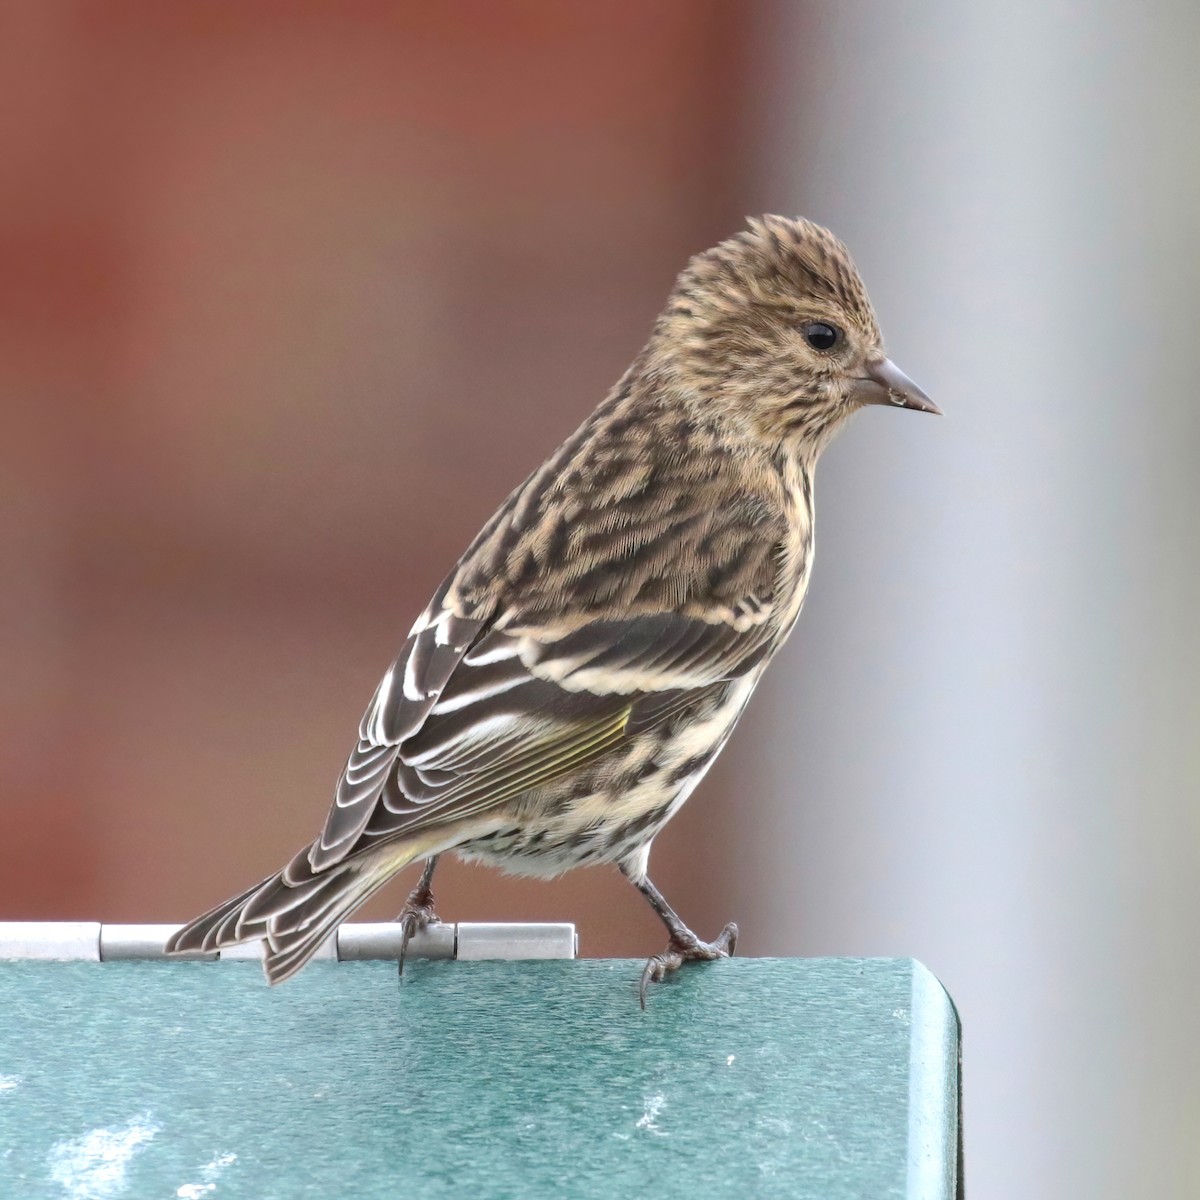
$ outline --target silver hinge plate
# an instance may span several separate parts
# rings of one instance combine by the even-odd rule
[[[171,960],[230,961],[262,959],[262,943],[257,941],[211,953],[166,957],[163,948],[169,937],[181,926],[168,924],[111,924],[96,922],[0,922],[0,960],[89,961]],[[472,960],[574,959],[577,954],[577,937],[573,923],[504,923],[460,922],[432,924],[412,937],[408,950],[409,957]],[[338,961],[385,961],[398,959],[401,936],[399,923],[345,923],[320,947],[315,958]]]

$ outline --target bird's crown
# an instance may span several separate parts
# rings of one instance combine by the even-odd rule
[[[879,340],[876,319],[863,282],[845,245],[831,232],[806,218],[765,215],[747,218],[749,227],[708,250],[694,256],[677,281],[676,294],[702,292],[722,306],[739,307],[749,304],[793,308],[799,304],[814,303],[835,307],[873,340]]]

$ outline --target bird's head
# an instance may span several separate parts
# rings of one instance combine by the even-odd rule
[[[679,278],[657,326],[652,346],[660,363],[681,390],[769,440],[788,442],[815,455],[847,416],[862,405],[875,404],[939,413],[933,402],[886,357],[874,312],[860,277],[844,245],[826,229],[804,219],[767,216],[750,220],[748,229],[692,259]]]

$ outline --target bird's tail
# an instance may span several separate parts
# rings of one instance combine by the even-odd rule
[[[188,923],[171,937],[165,947],[167,954],[217,950],[261,938],[264,943],[264,970],[269,983],[275,985],[291,977],[309,961],[332,931],[404,866],[423,854],[423,845],[410,843],[357,855],[315,873],[310,865],[307,846],[282,870]]]

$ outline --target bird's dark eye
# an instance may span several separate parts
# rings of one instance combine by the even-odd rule
[[[838,328],[825,322],[810,322],[802,326],[801,331],[805,339],[812,348],[822,352],[831,350],[841,341],[842,333]]]

